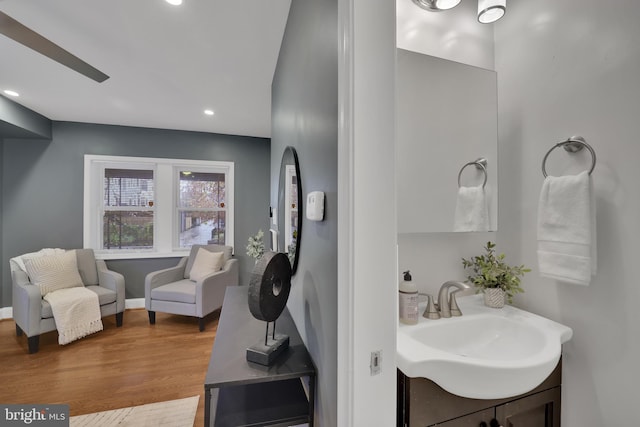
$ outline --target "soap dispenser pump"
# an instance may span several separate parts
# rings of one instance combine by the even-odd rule
[[[414,325],[418,323],[419,316],[418,313],[418,291],[417,286],[413,283],[410,271],[405,271],[403,274],[403,280],[399,286],[399,311],[400,321],[405,324]]]

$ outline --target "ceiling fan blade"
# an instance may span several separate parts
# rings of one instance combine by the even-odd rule
[[[49,40],[25,26],[11,17],[0,11],[0,33],[46,56],[63,65],[100,83],[110,77]]]

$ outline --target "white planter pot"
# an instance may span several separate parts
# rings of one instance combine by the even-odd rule
[[[483,290],[484,296],[484,302],[486,306],[494,308],[502,308],[505,303],[505,297],[506,295],[503,289],[497,288],[488,288]]]

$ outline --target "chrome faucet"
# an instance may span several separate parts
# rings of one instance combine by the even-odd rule
[[[429,294],[428,298],[427,307],[423,315],[423,317],[430,319],[448,318],[452,316],[461,316],[462,313],[458,306],[456,299],[456,293],[462,290],[466,290],[471,289],[471,286],[465,283],[457,281],[446,281],[440,288],[438,293],[437,304],[434,304],[433,299]],[[457,289],[449,293],[449,288],[454,287]]]

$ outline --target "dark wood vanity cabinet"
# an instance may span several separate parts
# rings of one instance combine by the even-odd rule
[[[561,379],[561,360],[550,376],[540,385],[530,392],[512,398],[487,400],[465,398],[449,393],[430,380],[422,378],[410,378],[398,370],[398,406],[397,427],[404,427],[495,427],[560,427]]]

